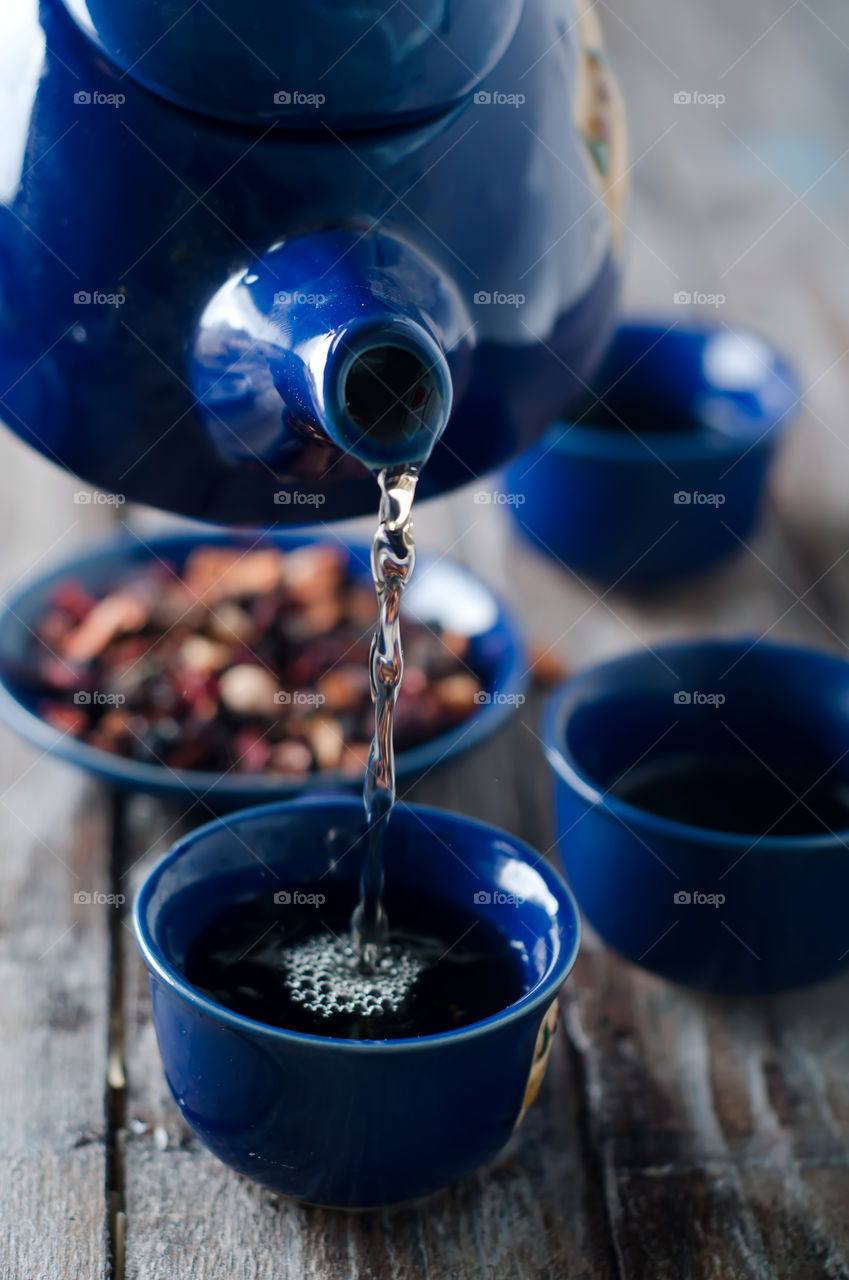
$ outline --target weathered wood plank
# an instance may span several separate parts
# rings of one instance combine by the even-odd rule
[[[103,1277],[107,1267],[104,1081],[106,1059],[108,906],[75,902],[75,892],[107,891],[107,864],[100,798],[69,767],[54,763],[21,744],[5,727],[0,733],[0,843],[3,871],[0,893],[0,1125],[0,1271],[14,1280],[63,1280],[77,1276]],[[0,471],[6,478],[0,521],[5,583],[38,567],[43,555],[67,553],[82,534],[100,524],[95,511],[72,501],[81,484],[63,476],[3,432],[0,436]]]
[[[673,131],[639,166],[635,176],[636,233],[661,251],[667,270],[637,244],[627,294],[632,307],[670,306],[666,290],[695,288],[728,296],[714,318],[751,324],[784,348],[798,365],[807,403],[794,422],[773,485],[775,496],[766,527],[735,563],[711,579],[662,600],[616,603],[619,627],[605,606],[604,631],[594,638],[590,622],[569,637],[576,660],[591,660],[595,643],[608,652],[678,633],[759,633],[845,650],[846,620],[833,605],[842,594],[838,571],[828,571],[845,549],[846,430],[845,415],[847,325],[833,304],[835,281],[846,274],[843,250],[771,170],[818,153],[821,172],[846,146],[835,121],[846,118],[846,53],[805,7],[757,3],[741,8],[724,2],[679,16],[662,0],[619,10],[679,78],[667,73],[638,41],[612,24],[613,51],[632,99],[636,154],[673,124]],[[844,1083],[849,1062],[849,1041],[834,1012],[846,1001],[847,980],[767,1002],[721,1002],[695,998],[615,960],[590,933],[572,988],[568,1029],[586,1058],[592,1131],[603,1158],[610,1218],[622,1277],[847,1276],[845,1213],[847,1141]],[[724,107],[674,110],[671,94],[678,88],[727,93]],[[845,206],[831,190],[817,209],[849,240]],[[831,3],[816,12],[846,37],[845,12]],[[816,77],[805,71],[815,47]]]
[[[565,1037],[560,1038],[543,1094],[506,1152],[483,1173],[416,1206],[379,1214],[346,1217],[290,1204],[229,1173],[188,1134],[165,1088],[155,1046],[145,974],[128,935],[126,1021],[129,1098],[125,1149],[127,1177],[127,1276],[156,1280],[181,1274],[181,1260],[191,1257],[193,1273],[203,1280],[218,1280],[237,1271],[257,1280],[372,1276],[396,1280],[484,1280],[564,1280],[586,1276],[611,1277],[615,1274],[602,1223],[600,1188],[593,1185],[592,1160],[587,1158],[576,1063]],[[498,822],[481,784],[487,761],[504,784],[497,785],[509,826],[516,827],[520,801],[512,768],[521,729],[517,723],[482,751],[463,759],[446,791],[447,774],[437,772],[406,794],[409,801],[450,803]],[[136,882],[161,850],[155,835],[161,818],[155,805],[137,805],[133,878]],[[534,785],[548,784],[542,769],[533,770]]]
[[[565,999],[566,1017],[542,1096],[512,1150],[489,1171],[417,1208],[365,1218],[344,1218],[286,1205],[227,1173],[186,1135],[162,1086],[139,962],[129,959],[127,1014],[131,1133],[127,1142],[129,1276],[230,1275],[333,1278],[488,1277],[747,1278],[849,1276],[846,1206],[849,1189],[849,1043],[844,1024],[847,980],[761,1003],[710,1001],[679,991],[617,960],[591,933]],[[727,301],[710,318],[751,324],[785,349],[799,365],[806,400],[782,453],[765,528],[732,565],[700,583],[649,599],[595,590],[516,542],[506,518],[473,502],[474,489],[421,511],[416,524],[422,547],[451,548],[508,595],[535,637],[572,665],[680,635],[762,633],[843,650],[849,635],[844,566],[831,567],[847,547],[847,329],[843,238],[848,244],[844,123],[849,109],[849,23],[839,0],[817,4],[724,0],[682,11],[672,0],[612,0],[598,5],[631,108],[635,165],[626,303],[631,310],[671,310],[676,289],[726,293]],[[549,779],[537,745],[537,701],[522,709],[512,727],[452,772],[436,771],[406,795],[499,822],[545,850],[551,843]],[[679,88],[727,94],[723,108],[676,108],[672,94]],[[150,809],[137,823],[136,840],[146,847],[160,820]]]

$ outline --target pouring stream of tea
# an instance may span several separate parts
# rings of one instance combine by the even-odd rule
[[[411,512],[418,479],[417,468],[382,469],[377,475],[380,492],[379,521],[372,548],[371,563],[378,604],[378,621],[370,652],[370,673],[375,725],[364,790],[366,823],[359,903],[353,914],[348,938],[323,934],[306,939],[286,952],[285,983],[291,999],[319,1017],[354,1016],[363,1019],[362,1034],[370,1019],[402,1010],[425,967],[424,957],[397,940],[391,941],[383,904],[385,835],[395,800],[396,787],[393,731],[395,706],[403,673],[403,657],[400,635],[401,602],[415,565]]]
[[[411,511],[419,474],[412,469],[382,470],[377,477],[380,490],[379,522],[372,548],[371,562],[378,602],[378,621],[370,652],[370,676],[375,715],[375,726],[364,790],[367,828],[360,901],[352,921],[353,942],[361,967],[374,971],[387,930],[382,901],[384,874],[384,845],[386,829],[395,800],[396,787],[393,733],[394,709],[403,673],[403,657],[400,634],[401,601],[415,566],[415,548],[412,535]]]

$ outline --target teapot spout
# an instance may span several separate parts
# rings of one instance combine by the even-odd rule
[[[426,460],[449,420],[454,397],[454,384],[471,332],[458,292],[436,267],[406,243],[386,233],[319,232],[276,246],[217,294],[205,311],[195,352],[194,382],[209,431],[224,454],[234,461],[255,458],[272,467],[285,467],[287,444],[306,435],[333,445],[372,470],[403,465],[418,467]]]
[[[322,432],[339,448],[373,469],[392,464],[422,465],[448,422],[453,398],[452,382],[445,352],[422,324],[409,317],[391,314],[355,317],[272,363],[273,377],[283,400],[300,406],[304,423]]]

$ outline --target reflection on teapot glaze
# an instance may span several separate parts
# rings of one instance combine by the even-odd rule
[[[211,47],[194,38],[211,20],[202,4],[172,34],[192,47],[189,63],[166,58],[171,39],[141,39],[177,3],[116,5],[113,0],[68,0],[87,33],[96,30],[101,47],[82,34],[62,5],[20,0],[0,8],[0,51],[15,50],[6,78],[12,103],[0,142],[0,174],[8,206],[0,204],[0,378],[2,419],[31,445],[97,487],[208,522],[264,526],[303,522],[297,501],[281,504],[277,495],[322,494],[324,522],[374,510],[374,479],[335,436],[302,398],[305,343],[345,339],[373,292],[409,321],[412,305],[435,347],[424,366],[448,364],[453,393],[450,418],[421,477],[422,499],[494,470],[530,444],[581,395],[610,339],[620,269],[591,154],[573,116],[581,55],[572,0],[474,0],[443,8],[440,0],[416,0],[394,7],[387,24],[417,59],[422,26],[413,15],[452,20],[451,39],[429,37],[421,48],[445,69],[446,109],[431,114],[433,82],[393,77],[380,26],[321,80],[335,56],[315,15],[293,24],[318,61],[314,78],[301,60],[285,79],[268,41],[261,56],[277,74],[261,91],[254,61],[219,23]],[[244,292],[269,285],[256,330],[236,318],[203,380],[194,378],[202,318],[230,281],[244,279]],[[206,113],[183,111],[140,85],[187,69],[216,97]],[[381,127],[356,131],[328,81],[338,75],[356,89],[368,45],[369,108]],[[346,245],[314,272],[320,233],[357,238],[370,228],[381,252],[365,265]],[[311,131],[275,127],[269,117],[322,94],[347,125],[324,121],[310,104]],[[122,47],[129,26],[151,58],[125,75],[101,51]],[[278,282],[257,273],[255,263],[281,267],[279,246],[299,242],[305,251]],[[403,275],[414,259],[427,264],[445,308],[429,307],[422,274]],[[237,12],[245,22],[295,7],[258,0]],[[331,293],[322,277],[333,263],[335,314],[325,314],[316,298]],[[401,126],[379,91],[388,78],[395,107],[416,117]],[[404,263],[384,260],[390,242],[410,249]],[[363,11],[337,0],[341,25]],[[248,128],[219,122],[233,104]],[[405,338],[421,350],[421,332],[403,325]],[[429,112],[419,118],[415,93],[428,94]],[[297,316],[296,334],[279,328]],[[229,70],[216,80],[217,56]]]

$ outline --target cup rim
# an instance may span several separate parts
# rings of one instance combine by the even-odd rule
[[[749,336],[768,348],[786,386],[789,403],[782,413],[762,416],[752,421],[748,430],[737,430],[727,435],[706,424],[700,424],[683,433],[655,431],[635,432],[606,430],[565,419],[555,421],[538,447],[541,451],[601,460],[613,460],[638,465],[717,461],[755,450],[771,448],[789,426],[800,392],[794,372],[779,350],[748,325],[733,325],[731,333]],[[658,335],[656,340],[699,337],[706,339],[728,331],[727,326],[695,323],[665,325],[652,318],[635,315],[623,320],[616,332],[642,332]],[[731,400],[732,392],[718,387],[714,394],[718,397]],[[619,379],[624,382],[631,370],[627,370]]]
[[[434,806],[404,804],[404,809],[418,815],[448,817],[459,826],[508,840],[529,864],[542,875],[548,888],[556,893],[560,908],[567,906],[574,924],[573,944],[550,964],[549,972],[532,991],[488,1017],[456,1029],[424,1036],[377,1040],[355,1040],[293,1031],[253,1020],[214,1001],[189,982],[163,954],[151,934],[146,918],[149,901],[163,874],[193,846],[224,825],[229,826],[264,816],[305,808],[361,808],[361,801],[355,797],[314,794],[269,804],[256,805],[210,820],[182,837],[152,868],[135,894],[132,916],[135,939],[150,973],[186,1003],[232,1029],[277,1042],[323,1046],[326,1051],[368,1053],[381,1052],[424,1051],[433,1046],[457,1043],[482,1036],[492,1029],[513,1023],[538,1007],[550,1004],[575,965],[582,941],[582,921],[576,898],[559,873],[528,844],[498,827]]]
[[[750,841],[751,851],[775,853],[824,852],[849,848],[849,827],[824,835],[759,837],[746,833],[716,830],[665,818],[617,797],[601,787],[580,764],[568,745],[566,725],[582,687],[590,680],[614,671],[637,658],[658,655],[662,658],[697,653],[739,653],[741,657],[757,648],[786,658],[833,669],[835,664],[848,665],[835,655],[800,645],[744,636],[729,638],[718,637],[672,642],[655,646],[651,651],[631,650],[600,663],[587,666],[570,677],[549,696],[544,709],[541,736],[547,762],[557,777],[588,803],[610,813],[627,827],[636,826],[662,836],[717,851],[737,849],[742,841]]]

